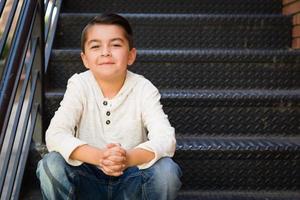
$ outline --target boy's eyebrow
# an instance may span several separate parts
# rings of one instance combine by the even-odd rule
[[[112,41],[119,41],[123,42],[125,41],[121,38],[114,38],[110,41],[114,42]]]
[[[120,38],[114,38],[110,40],[111,42],[118,41],[124,42],[124,39]],[[93,40],[90,40],[86,43],[89,44],[95,42],[101,43],[101,41],[96,39],[91,39]]]
[[[90,40],[86,43],[89,44],[95,42],[102,42],[100,40],[94,39],[92,40]]]

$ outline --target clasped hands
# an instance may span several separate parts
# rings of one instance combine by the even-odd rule
[[[112,176],[119,176],[123,174],[123,172],[128,166],[126,151],[126,150],[121,147],[121,145],[117,144],[109,143],[111,144],[107,144],[106,147],[103,152],[103,156],[100,162],[99,166],[102,171],[107,175]]]

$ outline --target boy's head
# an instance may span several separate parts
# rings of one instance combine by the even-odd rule
[[[119,26],[123,29],[125,34],[125,37],[128,41],[130,51],[133,47],[133,32],[131,27],[128,21],[123,17],[119,15],[112,13],[106,13],[95,17],[89,22],[88,23],[83,30],[81,36],[81,49],[84,54],[85,50],[85,43],[87,39],[87,34],[90,28],[95,25],[115,25]]]
[[[82,51],[81,56],[84,66],[91,71],[98,80],[115,81],[124,79],[127,71],[127,67],[133,64],[135,60],[136,56],[136,50],[137,49],[133,48],[132,31],[128,21],[124,18],[116,14],[104,14],[94,18],[87,24],[82,33],[81,44]]]

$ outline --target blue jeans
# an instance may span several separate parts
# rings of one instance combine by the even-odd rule
[[[180,178],[182,173],[178,165],[170,158],[163,158],[157,161],[154,165],[147,169],[140,170],[136,167],[131,167],[125,170],[122,176],[117,177],[107,176],[99,169],[96,166],[85,163],[79,166],[70,166],[58,152],[50,152],[38,163],[37,174],[40,181],[42,194],[44,199],[55,200],[80,199],[78,200],[87,199],[98,199],[137,200],[164,200],[175,199],[178,191],[181,186]]]

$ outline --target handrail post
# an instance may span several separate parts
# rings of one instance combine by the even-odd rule
[[[33,137],[33,141],[39,144],[43,144],[43,132],[44,130],[42,121],[43,105],[43,89],[44,91],[43,85],[44,65],[44,49],[45,45],[44,38],[44,9],[43,0],[38,0],[37,5],[37,12],[36,17],[35,28],[33,31],[33,37],[35,37],[39,38],[39,43],[36,58],[34,65],[34,67],[37,67],[40,72],[40,75],[39,80],[37,86],[35,97],[35,101],[40,105],[39,113],[37,117],[37,120],[36,125],[41,127],[36,128]]]

